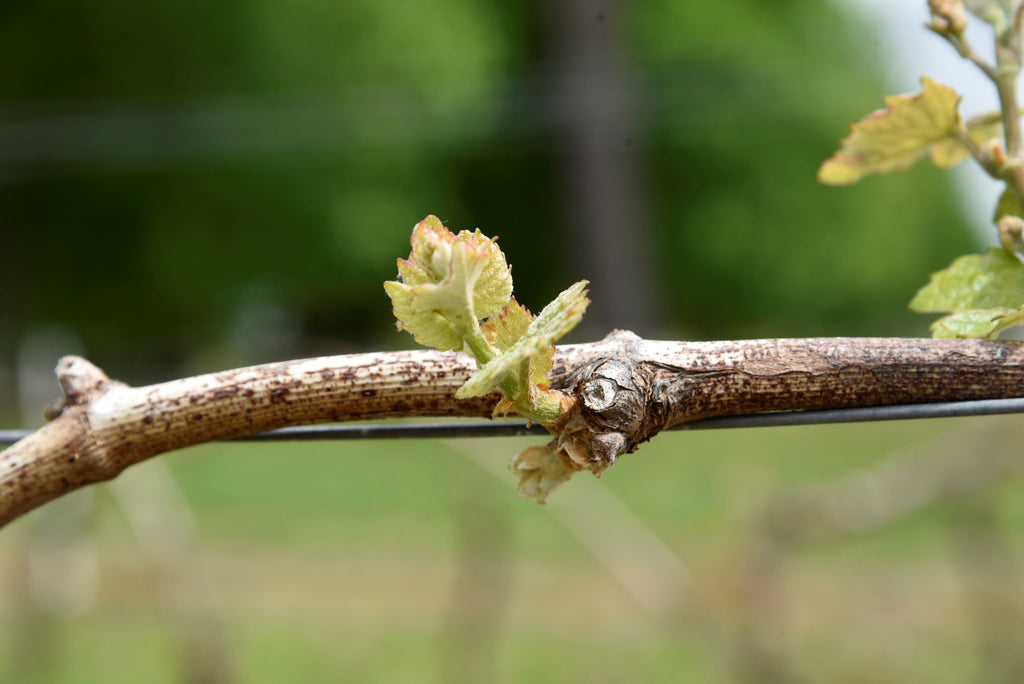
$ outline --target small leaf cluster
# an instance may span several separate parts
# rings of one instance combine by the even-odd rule
[[[473,355],[480,369],[455,393],[459,399],[488,394],[497,388],[505,395],[497,410],[504,413],[515,412],[547,426],[556,425],[563,412],[563,396],[550,389],[546,373],[552,368],[553,344],[579,323],[589,303],[585,280],[570,286],[535,317],[512,297],[512,280],[509,266],[496,242],[479,231],[452,233],[435,217],[430,215],[413,228],[410,258],[398,260],[399,280],[385,282],[384,287],[391,300],[399,328],[411,332],[418,343],[443,351],[463,351]]]
[[[921,93],[886,97],[885,107],[851,125],[851,132],[818,171],[819,183],[848,186],[868,175],[904,170],[926,154],[938,169],[949,168],[971,157],[993,178],[1006,186],[993,215],[1002,247],[991,249],[987,255],[968,255],[955,260],[951,266],[936,273],[911,301],[910,308],[919,312],[948,314],[931,325],[934,337],[994,338],[1005,329],[1024,323],[1024,267],[1018,255],[1024,252],[1024,145],[1017,102],[1017,83],[1022,61],[1021,37],[1024,20],[1024,0],[969,0],[927,0],[931,18],[927,28],[945,40],[991,80],[999,92],[1002,110],[964,120],[959,111],[961,97],[951,88],[924,76]],[[965,36],[969,13],[989,24],[995,36],[995,62],[989,63],[976,52]]]

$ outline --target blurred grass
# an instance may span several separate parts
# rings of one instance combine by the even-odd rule
[[[733,602],[739,562],[750,542],[751,524],[770,495],[795,486],[827,481],[922,443],[939,443],[966,424],[961,420],[663,434],[623,460],[599,481],[583,475],[570,482],[585,510],[591,490],[604,488],[616,496],[687,565],[691,578],[675,578],[688,591],[681,605],[657,616],[638,604],[557,518],[558,494],[549,510],[517,499],[512,474],[500,481],[442,441],[203,445],[165,457],[198,518],[198,539],[177,570],[186,576],[202,576],[212,591],[187,593],[166,602],[121,513],[101,495],[92,530],[100,569],[95,604],[82,614],[57,622],[57,652],[63,655],[38,682],[182,682],[176,615],[214,615],[222,622],[228,658],[240,682],[371,682],[452,681],[461,659],[483,658],[479,681],[622,682],[727,681],[732,677],[728,629],[744,619]],[[966,681],[977,668],[975,648],[950,550],[948,504],[925,509],[879,531],[799,552],[784,561],[782,622],[773,636],[812,681]],[[36,512],[0,535],[0,579],[9,590],[0,603],[0,641],[10,650],[18,626],[19,556]],[[993,502],[1017,552],[1024,540],[1024,488],[1016,480],[998,486]],[[534,439],[465,440],[458,447],[502,463]],[[600,497],[594,496],[593,521],[601,523]],[[484,575],[483,586],[473,586],[473,572]],[[1014,425],[1015,416],[988,420]],[[11,681],[0,664],[0,681]],[[490,605],[482,618],[473,611]]]

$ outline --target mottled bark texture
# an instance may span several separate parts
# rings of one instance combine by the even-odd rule
[[[626,332],[616,332],[590,349],[594,356],[570,369],[556,365],[557,377],[553,384],[577,399],[576,407],[557,440],[575,467],[601,474],[621,454],[635,451],[638,445],[667,427],[692,420],[732,414],[957,401],[1024,396],[1024,345],[1017,342],[883,338],[828,338],[695,342],[646,341]]]
[[[617,332],[598,343],[560,347],[556,355],[551,385],[565,393],[570,407],[555,439],[576,465],[599,474],[623,453],[630,452],[665,427],[700,418],[737,413],[916,403],[1024,396],[1024,346],[1016,342],[851,338],[686,343],[645,341],[628,332]],[[111,479],[131,464],[170,450],[291,425],[377,418],[424,416],[490,417],[500,398],[497,393],[469,400],[455,400],[454,393],[476,368],[466,354],[412,351],[327,357],[237,369],[136,388],[111,380],[86,360],[72,356],[61,360],[56,373],[66,396],[47,410],[50,423],[0,454],[0,526],[34,508],[86,484]]]

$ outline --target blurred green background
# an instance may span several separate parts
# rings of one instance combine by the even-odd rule
[[[536,310],[575,278],[591,279],[594,304],[575,340],[595,339],[615,327],[676,339],[830,335],[924,335],[929,322],[904,306],[929,273],[975,247],[952,199],[948,179],[926,167],[844,189],[816,186],[814,172],[856,118],[879,106],[885,87],[868,29],[821,0],[687,2],[574,0],[545,3],[233,0],[228,2],[9,0],[0,6],[0,220],[5,258],[0,274],[0,412],[8,426],[38,424],[42,406],[58,392],[50,371],[59,354],[83,352],[113,377],[135,384],[280,358],[412,346],[395,328],[381,283],[393,277],[413,224],[427,214],[502,238],[519,299]],[[1020,486],[1002,482],[1013,467],[990,457],[1006,444],[963,422],[664,435],[597,481],[581,478],[544,510],[518,500],[504,464],[524,441],[348,443],[320,445],[204,446],[136,467],[111,488],[96,488],[16,522],[0,536],[2,680],[35,682],[490,681],[966,681],[990,672],[1019,681],[1005,627],[1020,618],[1012,560],[1020,542]],[[850,481],[892,459],[966,440],[978,451],[977,493],[899,498],[890,518],[863,512],[879,497],[851,494],[849,510],[810,552],[784,511],[807,502],[791,492]],[[963,552],[974,536],[991,541],[981,551]],[[971,590],[998,577],[994,596]],[[1013,433],[1011,418],[988,425]]]

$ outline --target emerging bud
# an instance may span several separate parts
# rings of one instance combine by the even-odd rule
[[[1003,248],[1011,252],[1024,253],[1024,220],[1020,217],[1012,215],[1005,215],[1000,218],[997,224],[1000,242]]]
[[[994,138],[981,144],[980,148],[982,161],[987,167],[992,166],[1000,170],[1004,169],[1008,162],[1008,158],[1001,142]]]
[[[938,33],[959,36],[963,33],[967,25],[967,19],[963,3],[959,0],[928,0],[928,4],[931,15],[931,21],[927,27]]]

